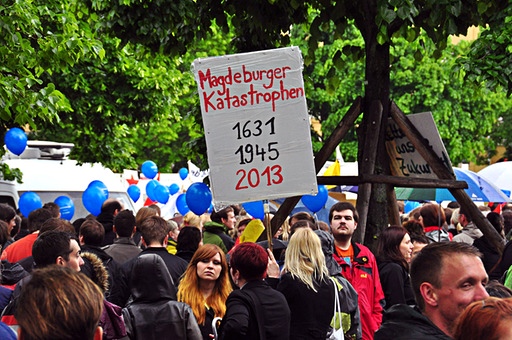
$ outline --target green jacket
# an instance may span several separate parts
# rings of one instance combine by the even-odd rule
[[[218,246],[226,253],[234,246],[235,242],[227,233],[226,227],[222,224],[217,223],[212,221],[205,223],[203,227],[204,231],[203,232],[203,244],[214,244]]]

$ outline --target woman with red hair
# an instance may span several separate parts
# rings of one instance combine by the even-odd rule
[[[474,302],[467,307],[457,320],[454,336],[454,340],[470,340],[493,339],[512,339],[512,298],[507,298],[503,299],[494,297],[490,297],[484,300]]]
[[[290,310],[284,296],[279,292],[271,288],[264,280],[269,262],[269,255],[261,246],[254,243],[241,243],[235,249],[230,257],[231,275],[234,282],[240,289],[232,292],[226,302],[226,312],[219,329],[219,340],[236,340],[240,339],[251,340],[267,339],[280,340],[289,340]]]
[[[400,226],[390,226],[382,231],[379,237],[376,254],[381,285],[384,292],[386,304],[384,309],[387,309],[393,305],[398,304],[404,304],[415,305],[414,296],[409,275],[409,263],[412,257],[413,245],[406,229]]]
[[[215,317],[223,317],[226,311],[226,300],[232,290],[228,274],[228,265],[223,251],[217,245],[209,244],[200,246],[193,256],[180,282],[177,296],[179,301],[187,303],[192,309],[200,328],[204,340],[210,340],[213,333],[212,322]]]

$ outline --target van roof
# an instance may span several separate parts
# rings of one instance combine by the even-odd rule
[[[126,181],[123,181],[120,175],[116,175],[110,169],[104,168],[100,163],[87,163],[80,165],[74,160],[20,159],[11,159],[4,162],[12,168],[18,168],[22,171],[23,175],[22,179],[23,183],[17,185],[19,191],[85,191],[92,180],[101,180],[107,187],[108,191],[126,191],[127,186]]]

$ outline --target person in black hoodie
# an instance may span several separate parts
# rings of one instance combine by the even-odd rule
[[[123,311],[127,332],[130,339],[169,339],[202,340],[200,330],[191,308],[186,303],[175,301],[176,289],[165,264],[161,257],[155,254],[143,253],[136,260],[133,265],[133,270],[138,274],[131,277],[130,283],[133,300]]]

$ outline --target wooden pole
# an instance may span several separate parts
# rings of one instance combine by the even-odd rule
[[[397,106],[393,101],[390,111],[392,118],[402,131],[413,144],[416,149],[428,163],[436,175],[441,179],[450,179],[455,180],[455,176],[452,171],[452,169],[448,169],[445,163],[442,162],[432,149],[425,141],[417,129]],[[481,230],[484,235],[494,246],[501,254],[504,246],[503,241],[501,237],[463,189],[449,188],[450,192],[459,203],[466,208],[468,213],[477,227]]]
[[[377,152],[379,138],[377,137],[380,133],[383,109],[382,104],[378,101],[372,101],[369,110],[375,114],[367,115],[374,118],[373,120],[366,122],[366,128],[364,138],[363,156],[361,161],[358,165],[359,175],[363,176],[373,174],[375,167]],[[356,206],[358,210],[359,216],[358,228],[354,231],[354,240],[357,242],[363,243],[366,230],[366,225],[370,200],[372,185],[370,182],[362,182],[359,186]]]
[[[362,99],[361,97],[357,97],[354,102],[340,122],[324,144],[319,152],[315,156],[315,167],[317,174],[335,150],[336,146],[340,143],[347,133],[353,126],[357,118],[361,112],[361,105]],[[271,224],[272,228],[272,232],[274,235],[301,198],[301,196],[292,197],[286,198],[282,205],[281,205],[272,219]]]

